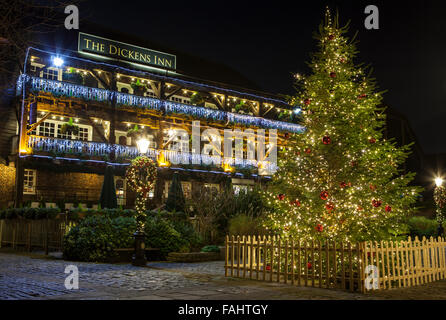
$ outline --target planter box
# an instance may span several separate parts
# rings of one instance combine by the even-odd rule
[[[176,262],[195,262],[212,261],[216,261],[220,260],[220,253],[208,252],[199,252],[185,253],[181,253],[171,252],[173,253],[169,253],[167,258],[169,261]]]

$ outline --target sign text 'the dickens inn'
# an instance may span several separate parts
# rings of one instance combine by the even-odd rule
[[[176,56],[169,54],[132,45],[79,32],[78,49],[79,52],[99,55],[117,60],[126,61],[139,64],[159,67],[169,69],[176,69]]]

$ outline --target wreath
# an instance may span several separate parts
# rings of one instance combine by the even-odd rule
[[[139,195],[142,195],[143,198],[147,198],[148,193],[153,189],[157,174],[157,168],[153,160],[147,157],[136,157],[131,163],[127,169],[126,173],[126,177],[129,187]]]

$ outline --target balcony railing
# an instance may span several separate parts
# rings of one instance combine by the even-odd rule
[[[84,156],[93,157],[106,157],[114,152],[116,160],[130,160],[140,155],[136,147],[94,142],[62,139],[50,137],[34,136],[30,136],[28,142],[28,146],[34,153],[45,152],[51,153],[62,158],[69,156],[76,156],[80,157]],[[256,160],[240,159],[233,158],[229,159],[217,156],[192,153],[173,150],[161,150],[149,148],[146,155],[156,161],[162,153],[165,161],[174,164],[221,165],[225,163],[242,167],[258,167],[258,163]],[[264,163],[263,168],[269,170],[275,171],[277,167],[273,164]]]
[[[159,99],[128,94],[104,89],[88,87],[59,81],[45,79],[26,75],[23,75],[18,79],[17,87],[19,92],[25,83],[30,83],[31,90],[49,92],[55,95],[80,98],[92,101],[111,101],[116,95],[116,101],[118,105],[126,105],[155,110],[159,111],[164,110],[168,113],[173,113],[189,115],[197,118],[201,118],[209,120],[223,121],[250,126],[250,125],[269,129],[278,129],[278,130],[298,133],[303,131],[304,127],[298,124],[268,119],[247,115],[240,114],[194,106],[170,101],[164,101]]]

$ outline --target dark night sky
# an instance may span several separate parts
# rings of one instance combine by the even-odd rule
[[[322,20],[326,5],[339,10],[341,25],[351,19],[350,36],[358,30],[359,52],[358,61],[372,65],[380,89],[389,91],[384,95],[385,103],[407,116],[425,153],[446,153],[446,145],[442,142],[445,131],[443,126],[446,115],[446,43],[445,39],[446,21],[444,17],[446,3],[442,1],[346,1],[295,1],[291,3],[275,1],[265,3],[250,1],[182,1],[177,3],[170,1],[135,1],[129,2],[105,0],[97,0],[84,2],[80,7],[81,19],[86,17],[101,25],[127,33],[230,66],[258,84],[267,91],[278,93],[293,93],[291,73],[306,73],[309,53],[315,50],[315,41],[311,36]],[[380,30],[366,30],[364,26],[364,7],[369,4],[377,5],[380,12]]]

